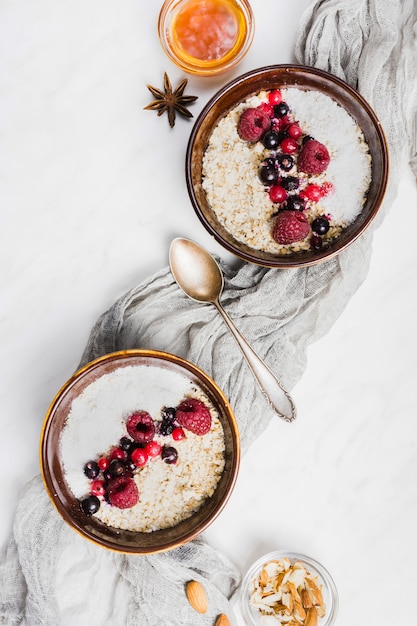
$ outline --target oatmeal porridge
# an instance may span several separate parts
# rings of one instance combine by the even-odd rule
[[[61,435],[60,448],[65,478],[72,492],[86,515],[93,515],[109,526],[141,532],[150,532],[174,526],[194,513],[213,495],[224,468],[224,433],[218,413],[204,391],[181,374],[150,365],[123,367],[102,376],[91,384],[73,401]]]
[[[365,202],[371,179],[371,155],[361,128],[345,109],[324,93],[291,87],[280,90],[261,92],[241,103],[222,118],[213,131],[203,158],[203,186],[207,199],[219,222],[238,241],[254,249],[276,254],[287,254],[328,245],[359,215]],[[262,111],[251,119],[249,111]],[[257,133],[256,127],[261,127],[266,117],[266,125]],[[273,95],[277,93],[278,104],[274,104]],[[320,157],[322,167],[316,167]],[[316,160],[312,167],[312,154]]]

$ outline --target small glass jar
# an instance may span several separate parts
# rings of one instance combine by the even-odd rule
[[[251,7],[247,0],[165,0],[160,12],[158,22],[158,34],[163,50],[174,63],[188,73],[203,76],[214,76],[233,69],[243,58],[251,46],[254,34],[254,19]]]
[[[326,608],[324,617],[318,619],[319,626],[330,626],[334,624],[336,620],[338,608],[338,593],[334,582],[329,572],[318,562],[312,558],[298,553],[285,551],[275,551],[267,554],[256,561],[249,569],[245,576],[241,586],[240,597],[240,605],[242,613],[246,623],[251,626],[259,626],[261,614],[259,610],[252,606],[250,602],[250,591],[253,580],[259,575],[265,564],[271,561],[286,558],[290,561],[291,565],[298,562],[320,583],[322,596]]]

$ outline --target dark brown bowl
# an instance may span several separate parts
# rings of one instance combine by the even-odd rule
[[[383,130],[373,110],[361,95],[344,81],[324,71],[304,66],[275,65],[253,70],[235,79],[217,92],[204,108],[197,119],[189,140],[186,155],[186,180],[190,199],[198,217],[209,233],[226,249],[246,261],[267,267],[282,268],[293,268],[316,264],[338,254],[356,240],[366,229],[375,217],[381,205],[387,185],[389,165],[388,150]],[[319,251],[305,251],[283,256],[254,249],[238,241],[220,224],[208,203],[202,184],[202,160],[212,132],[217,123],[241,102],[263,90],[279,88],[294,87],[304,90],[316,90],[329,96],[344,108],[355,120],[363,132],[369,147],[372,159],[371,183],[365,204],[360,214],[329,247],[324,247]]]
[[[66,522],[84,537],[103,547],[124,553],[149,554],[165,551],[189,542],[209,526],[224,508],[234,487],[238,472],[240,459],[240,448],[238,428],[230,406],[224,394],[210,377],[193,364],[179,357],[167,353],[150,350],[129,350],[109,354],[90,363],[74,374],[61,389],[52,402],[46,415],[41,436],[40,452],[41,470],[47,492],[58,511]],[[113,371],[130,365],[154,365],[167,370],[181,373],[203,390],[218,411],[225,435],[225,467],[215,492],[197,513],[173,527],[149,533],[134,532],[111,527],[94,518],[85,516],[65,480],[59,452],[60,436],[73,400],[90,384],[103,375]]]

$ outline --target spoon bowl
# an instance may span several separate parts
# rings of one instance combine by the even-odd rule
[[[219,266],[213,257],[203,248],[193,241],[183,238],[177,238],[172,241],[169,252],[169,262],[172,274],[178,285],[187,296],[196,301],[209,303],[215,306],[238,344],[262,392],[272,408],[283,419],[289,422],[295,420],[296,412],[294,401],[273,373],[255,352],[233,322],[220,303],[220,297],[224,284],[224,278]]]

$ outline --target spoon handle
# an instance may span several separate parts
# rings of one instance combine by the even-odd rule
[[[262,392],[270,404],[273,410],[283,419],[288,422],[293,421],[296,417],[296,411],[295,404],[289,393],[285,389],[269,368],[261,359],[252,348],[223,308],[218,301],[213,301],[216,307],[239,346]]]

